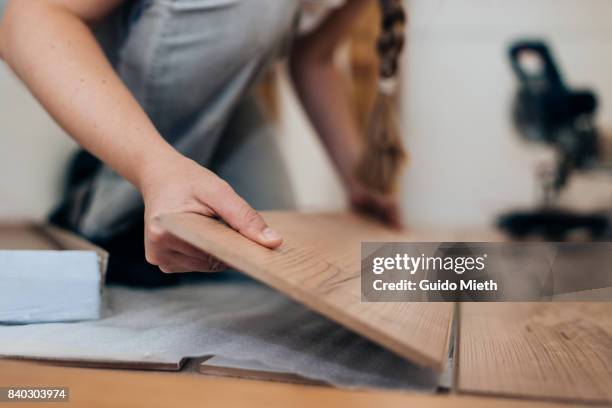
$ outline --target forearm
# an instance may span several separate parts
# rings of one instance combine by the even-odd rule
[[[339,173],[345,182],[350,182],[353,176],[356,164],[361,152],[362,145],[358,127],[352,111],[344,79],[332,61],[311,61],[297,57],[292,60],[291,67],[291,73],[295,88],[302,104],[315,129],[320,137]]]
[[[177,154],[161,137],[143,110],[114,72],[85,22],[68,10],[51,2],[12,2],[7,9],[0,28],[0,41],[2,56],[40,102],[59,124],[83,147],[97,156],[136,186],[141,187],[143,174],[157,162]]]
[[[0,53],[59,124],[84,147],[99,157],[141,190],[145,205],[145,258],[165,272],[209,271],[219,270],[219,262],[161,229],[154,221],[159,215],[171,213],[195,213],[207,217],[218,217],[246,237],[267,248],[275,248],[282,244],[282,237],[269,228],[261,216],[225,182],[211,172],[193,161],[185,159],[164,140],[116,74],[99,47],[85,22],[101,18],[124,0],[12,0],[0,25]]]
[[[324,144],[345,183],[352,183],[356,164],[359,159],[362,147],[357,123],[354,117],[344,79],[334,64],[334,57],[338,48],[342,44],[349,32],[352,24],[365,8],[372,4],[370,0],[350,0],[341,8],[333,12],[321,25],[317,30],[297,40],[290,61],[291,73],[297,93],[312,123]]]

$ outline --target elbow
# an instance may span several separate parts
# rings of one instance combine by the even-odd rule
[[[45,1],[37,1],[7,0],[4,12],[0,21],[0,57],[10,64],[12,55],[18,50],[27,46],[26,42],[31,38],[31,32],[51,18],[50,14],[52,10],[50,3]]]
[[[304,46],[298,42],[291,53],[289,60],[289,68],[290,74],[294,82],[298,81],[305,76],[307,76],[311,73],[316,71],[327,70],[334,67],[334,60],[335,52],[331,50],[320,49],[309,47],[304,44]]]
[[[315,64],[329,64],[333,62],[337,50],[335,44],[320,40],[317,36],[311,37],[307,36],[307,37],[300,39],[295,43],[290,56],[291,60],[307,63],[312,65]]]

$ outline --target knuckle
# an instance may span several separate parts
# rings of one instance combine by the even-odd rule
[[[233,191],[232,187],[230,185],[226,180],[220,179],[219,178],[217,185],[218,188],[223,191]]]
[[[174,269],[172,267],[168,266],[160,265],[159,267],[160,271],[166,274],[170,274],[174,273]]]
[[[214,269],[214,265],[207,264],[203,264],[198,270],[201,272],[206,272],[210,273],[212,272],[216,272],[218,271]]]
[[[145,258],[148,263],[153,265],[157,265],[158,264],[157,259],[155,255],[147,252],[145,255]]]
[[[225,180],[219,179],[217,182],[213,183],[210,187],[209,194],[210,194],[214,196],[221,196],[226,195],[229,193],[233,192],[233,190],[229,184]]]
[[[168,257],[158,251],[152,251],[146,255],[147,261],[152,264],[155,265],[159,266],[164,265],[168,265],[169,261]]]
[[[256,211],[251,207],[245,204],[240,211],[242,220],[244,221],[244,226],[249,227],[260,222],[260,217],[258,212]]]
[[[167,237],[167,233],[163,230],[159,228],[155,227],[151,227],[149,230],[148,234],[148,238],[152,244],[159,244],[163,242],[166,238]]]
[[[224,270],[227,269],[226,265],[222,262],[218,260],[215,260],[210,266],[210,271],[213,272],[219,272]]]
[[[156,254],[152,254],[147,257],[147,260],[150,264],[155,265],[157,266],[162,265],[165,263],[163,258]]]
[[[145,260],[150,264],[154,265],[158,265],[160,264],[160,260],[158,254],[158,253],[154,248],[153,249],[149,243],[145,243]]]

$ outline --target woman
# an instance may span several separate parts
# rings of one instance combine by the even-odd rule
[[[157,229],[151,221],[160,214],[187,212],[220,218],[249,239],[269,248],[279,247],[283,238],[266,225],[255,209],[292,207],[291,191],[278,151],[250,93],[262,73],[293,44],[290,56],[291,73],[301,101],[327,149],[351,198],[360,206],[374,211],[393,224],[398,222],[396,198],[371,191],[356,180],[354,170],[361,153],[360,138],[338,72],[333,65],[333,55],[355,17],[371,0],[326,1],[318,0],[10,0],[0,26],[0,54],[57,122],[85,149],[106,163],[70,194],[62,219],[70,226],[91,239],[109,245],[116,259],[127,244],[144,230],[145,259],[165,272],[214,271],[223,268],[216,260]],[[317,27],[292,42],[300,9],[316,9],[324,3],[338,3],[325,19],[311,18],[307,25]]]

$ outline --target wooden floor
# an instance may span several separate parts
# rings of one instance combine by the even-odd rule
[[[464,396],[439,397],[384,393],[352,393],[328,388],[215,380],[206,379],[202,374],[180,380],[154,373],[149,374],[99,370],[73,369],[0,361],[0,387],[9,385],[74,386],[73,398],[86,406],[188,406],[215,400],[222,406],[292,405],[409,406],[444,407],[448,406],[497,407],[538,404],[534,402],[600,404],[612,406],[612,303],[588,303],[461,303],[459,307],[455,356],[454,392]],[[283,247],[274,251],[264,249],[217,221],[190,214],[163,217],[159,222],[171,233],[220,258],[225,262],[416,363],[440,370],[446,363],[455,305],[446,303],[361,303],[360,272],[360,242],[365,241],[427,241],[470,240],[469,236],[401,234],[350,214],[309,215],[290,213],[266,213],[263,217],[286,238]],[[50,244],[25,235],[36,247]],[[0,235],[0,242],[6,242],[9,235]]]
[[[456,361],[458,372],[458,388],[460,392],[537,398],[549,400],[598,402],[612,404],[612,304],[600,303],[464,303],[461,304],[459,351]]]
[[[364,407],[404,408],[408,407],[431,408],[562,408],[567,406],[560,404],[507,399],[450,395],[429,395],[393,392],[339,390],[334,388],[244,380],[211,378],[201,374],[175,374],[45,366],[38,364],[0,360],[0,387],[10,386],[29,387],[69,387],[69,403],[12,403],[0,402],[0,407],[67,407],[100,408],[113,407],[145,408],[234,407],[266,408],[305,407],[346,407],[359,408]]]
[[[404,235],[389,231],[375,224],[348,214],[309,215],[290,213],[268,213],[263,215],[270,225],[284,236],[285,242],[279,250],[271,251],[252,243],[221,223],[195,215],[168,216],[159,221],[171,233],[216,256],[237,269],[287,294],[297,300],[415,362],[439,369],[446,360],[453,305],[441,303],[361,303],[360,298],[359,275],[360,241],[438,241],[435,235],[422,236],[413,232]],[[460,305],[458,338],[455,359],[455,389],[458,393],[552,401],[612,404],[612,302],[583,304],[567,303],[529,304],[498,303],[494,304],[464,303]],[[439,237],[439,241],[471,241],[469,234],[451,237],[447,234]]]

